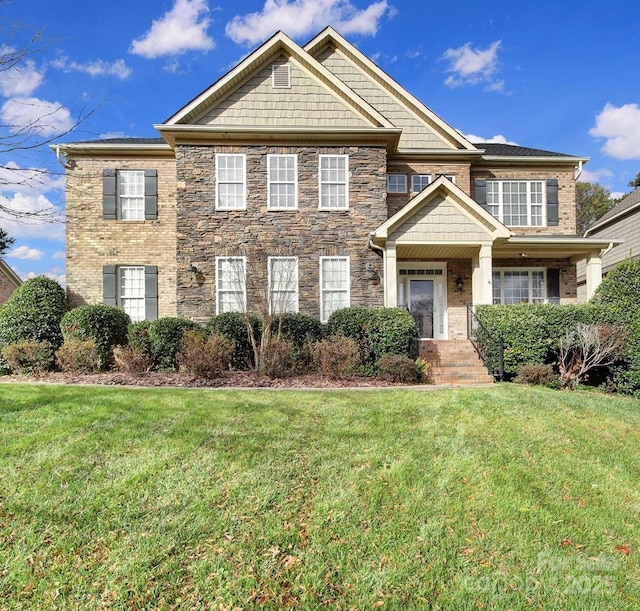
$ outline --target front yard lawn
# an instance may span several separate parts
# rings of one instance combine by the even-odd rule
[[[632,609],[640,606],[639,518],[640,514],[640,403],[634,399],[506,385],[478,389],[343,391],[220,391],[1,384],[0,395],[0,609],[121,609],[358,608]]]

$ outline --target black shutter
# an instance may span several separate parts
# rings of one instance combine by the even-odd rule
[[[117,292],[116,271],[116,267],[112,265],[103,266],[103,303],[107,305],[117,305]]]
[[[486,199],[486,179],[476,178],[474,185],[474,189],[475,201],[486,210],[487,197]]]
[[[549,303],[558,304],[560,303],[560,269],[547,269],[547,299]]]
[[[116,183],[117,173],[114,168],[105,168],[103,171],[103,218],[106,220],[116,220],[117,216],[117,204]]]
[[[144,170],[145,184],[145,220],[157,220],[157,170]]]
[[[145,320],[156,320],[158,317],[158,266],[145,266]]]
[[[559,210],[558,187],[558,179],[547,179],[547,222],[548,226],[559,226]]]

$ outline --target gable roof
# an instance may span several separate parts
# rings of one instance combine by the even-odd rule
[[[640,208],[640,187],[639,187],[622,199],[619,203],[597,220],[595,224],[585,232],[585,237],[601,229],[606,225]]]
[[[317,56],[328,46],[332,46],[337,49],[345,56],[362,72],[394,98],[398,103],[416,117],[418,121],[435,130],[456,148],[468,151],[475,151],[475,147],[460,133],[443,120],[432,110],[393,79],[370,59],[331,27],[327,27],[303,47],[310,55]]]
[[[483,208],[450,180],[442,175],[412,199],[409,203],[379,226],[371,235],[372,240],[379,243],[385,241],[396,228],[416,214],[426,205],[439,195],[451,202],[461,213],[470,219],[487,233],[487,238],[508,238],[512,232],[502,223]]]
[[[248,56],[224,76],[188,103],[159,127],[193,123],[206,110],[225,97],[260,67],[284,52],[294,59],[320,82],[359,114],[373,127],[394,128],[392,124],[372,106],[358,96],[313,57],[306,52],[282,31],[278,32]]]
[[[2,259],[0,259],[0,272],[8,278],[11,283],[15,285],[16,288],[22,284],[22,280],[19,277],[9,265]]]

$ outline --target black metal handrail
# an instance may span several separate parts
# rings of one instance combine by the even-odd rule
[[[504,341],[502,336],[497,336],[488,329],[476,315],[471,305],[467,304],[467,337],[471,342],[485,365],[494,377],[501,381],[504,379]]]

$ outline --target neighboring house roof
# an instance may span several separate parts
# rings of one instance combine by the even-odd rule
[[[17,289],[22,283],[22,281],[19,277],[7,263],[2,259],[0,259],[0,275],[4,276],[8,282],[9,285],[13,285]]]
[[[586,231],[585,236],[596,233],[605,226],[615,221],[628,214],[630,214],[640,208],[640,186],[631,193],[621,200],[616,206],[606,213],[590,228]]]
[[[561,153],[502,143],[487,143],[482,142],[478,143],[473,143],[476,148],[484,150],[484,156],[511,157],[567,157],[574,158],[574,156]]]

